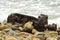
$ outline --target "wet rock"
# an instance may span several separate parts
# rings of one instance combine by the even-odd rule
[[[49,30],[50,31],[57,31],[57,24],[54,24],[54,22],[51,26],[50,24],[45,26],[45,28]]]
[[[38,20],[34,17],[25,15],[17,13],[12,13],[14,14],[9,15],[7,19],[7,22],[10,23],[14,24],[16,22],[24,24],[25,23],[32,20]]]
[[[33,25],[35,29],[41,32],[43,32],[45,30],[45,26],[43,25],[48,24],[48,16],[43,14],[42,13],[39,17],[38,15],[38,21],[34,20],[36,21],[33,21]]]
[[[48,17],[49,16],[42,14],[39,16],[37,17],[39,18],[37,18],[30,16],[17,13],[12,13],[14,14],[9,15],[7,19],[7,22],[10,23],[15,24],[15,22],[20,23],[24,25],[26,22],[31,21],[33,22],[33,25],[36,30],[40,31],[44,31],[45,30],[44,25],[47,24],[48,24],[48,19],[47,21]]]

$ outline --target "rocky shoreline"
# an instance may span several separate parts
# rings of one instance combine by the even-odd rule
[[[29,16],[20,14],[16,13],[18,14],[14,13],[16,14],[12,14],[8,16],[7,20],[8,21],[4,23],[0,23],[0,40],[57,40],[58,38],[57,26],[58,25],[53,23],[52,25],[48,25],[48,16],[43,14],[42,13],[39,17],[38,15],[38,18],[36,18]]]
[[[51,31],[45,30],[44,32],[40,32],[34,29],[33,28],[32,33],[28,33],[28,31],[25,32],[23,29],[25,28],[21,28],[19,25],[18,27],[19,23],[18,25],[14,24],[16,25],[12,25],[9,23],[6,24],[0,25],[0,29],[1,27],[0,32],[0,39],[3,40],[54,40],[52,39],[57,40],[58,39],[58,35],[57,31]],[[7,25],[8,24],[10,25]],[[13,28],[12,29],[12,27],[13,27]],[[17,28],[16,29],[16,27],[17,27]]]

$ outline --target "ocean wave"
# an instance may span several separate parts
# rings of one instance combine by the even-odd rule
[[[50,1],[46,0],[0,0],[0,21],[7,20],[8,15],[12,13],[19,13],[24,14],[28,15],[26,14],[33,15],[35,17],[39,16],[41,14],[45,14],[49,16],[49,21],[48,19],[49,23],[57,23],[59,27],[60,22],[59,24],[60,20],[59,22],[60,18],[60,0],[48,0]]]

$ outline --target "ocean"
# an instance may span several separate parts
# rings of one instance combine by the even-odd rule
[[[49,25],[50,24],[54,23],[57,24],[58,28],[60,25],[60,0],[0,0],[0,22],[3,22],[3,20],[7,20],[8,15],[12,13],[17,13],[29,15],[36,17],[37,17],[41,14],[43,14],[48,15],[49,19],[48,20]]]

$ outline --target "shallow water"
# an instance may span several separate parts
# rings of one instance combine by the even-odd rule
[[[8,15],[12,13],[18,13],[25,14],[32,15],[36,17],[41,14],[45,14],[49,16],[49,21],[48,19],[49,23],[49,24],[54,23],[56,23],[58,26],[59,28],[60,24],[59,26],[60,22],[60,0],[0,0],[0,19],[1,23],[2,21],[7,19]]]

